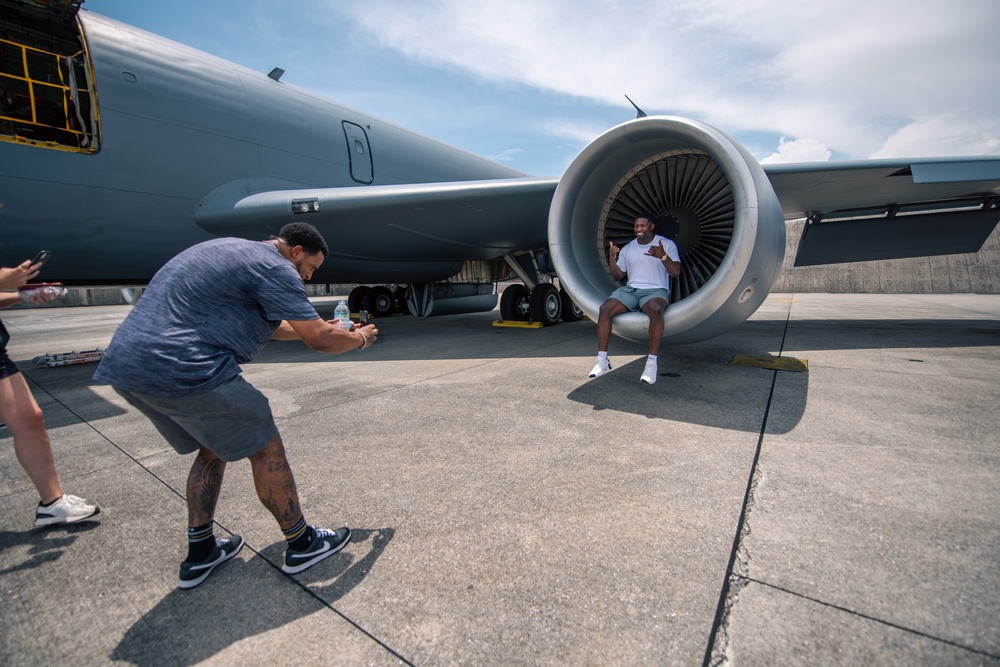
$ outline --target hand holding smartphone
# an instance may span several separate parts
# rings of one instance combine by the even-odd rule
[[[37,264],[42,264],[42,265],[50,259],[52,252],[47,250],[40,250],[32,260],[29,266],[33,266]]]

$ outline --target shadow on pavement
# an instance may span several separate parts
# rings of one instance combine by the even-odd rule
[[[27,530],[22,532],[0,531],[0,553],[19,546],[28,546],[28,559],[24,561],[0,570],[0,577],[14,572],[28,570],[59,559],[63,554],[65,549],[76,541],[78,533],[89,531],[99,526],[100,522],[96,520],[88,520],[73,524],[63,524],[41,529]]]
[[[394,535],[393,528],[353,529],[349,548],[371,542],[369,551],[359,559],[347,550],[338,553],[295,577],[314,597],[305,599],[296,589],[279,584],[274,595],[261,599],[265,594],[263,581],[256,593],[248,593],[245,588],[254,576],[250,571],[254,562],[235,558],[220,568],[212,577],[225,576],[230,587],[220,593],[220,588],[205,585],[186,591],[175,589],[129,628],[108,659],[141,666],[166,665],[193,665],[208,659],[245,638],[267,632],[314,613],[347,594],[365,578]],[[258,554],[276,568],[283,561],[284,545],[275,543]],[[210,624],[201,627],[194,619],[212,619]]]
[[[673,357],[661,364],[656,384],[649,386],[638,381],[645,364],[645,357],[616,367],[603,376],[584,382],[566,397],[573,401],[592,406],[594,410],[611,410],[658,419],[747,432],[759,432],[772,380],[777,371],[724,365],[720,360],[701,362],[691,358]],[[787,373],[782,376],[787,390],[781,409],[783,419],[768,424],[771,432],[784,433],[793,429],[804,413],[808,397],[809,373]]]

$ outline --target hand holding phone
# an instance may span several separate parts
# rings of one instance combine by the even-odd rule
[[[42,264],[42,265],[50,259],[52,252],[47,250],[40,250],[36,255],[30,262],[29,267],[38,264]]]

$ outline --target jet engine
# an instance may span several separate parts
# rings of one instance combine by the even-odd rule
[[[670,303],[664,315],[664,343],[690,343],[714,337],[745,321],[764,301],[782,265],[785,249],[785,225],[781,207],[765,172],[748,151],[725,134],[705,124],[681,117],[647,117],[632,120],[609,130],[586,147],[570,165],[553,195],[548,224],[551,259],[563,287],[584,313],[596,322],[600,306],[618,285],[610,276],[608,242],[620,247],[634,238],[633,224],[636,213],[653,213],[656,232],[675,241],[681,257],[681,275],[671,279]],[[638,342],[648,338],[648,317],[641,312],[623,314],[613,319],[614,334]]]

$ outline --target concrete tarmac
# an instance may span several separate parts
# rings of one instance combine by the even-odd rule
[[[533,331],[492,327],[497,312],[423,319],[397,316],[380,320],[380,341],[367,352],[327,357],[296,342],[272,342],[243,374],[269,397],[291,461],[307,520],[329,528],[350,524],[355,536],[344,551],[295,576],[282,574],[283,536],[258,499],[246,461],[229,464],[217,513],[217,535],[241,534],[247,547],[195,590],[177,590],[178,567],[186,553],[185,481],[192,458],[175,455],[149,423],[106,386],[92,383],[93,365],[42,368],[30,362],[36,355],[105,346],[128,306],[6,311],[10,348],[45,413],[64,490],[102,505],[95,522],[32,531],[36,493],[16,461],[8,430],[0,436],[0,663],[7,665],[321,665],[1000,665],[1000,295],[772,295],[748,322],[715,340],[663,349],[656,385],[640,384],[646,346],[613,338],[610,374],[588,380],[596,349],[596,324],[586,321]],[[731,364],[734,355],[790,357],[808,362],[807,373]]]

